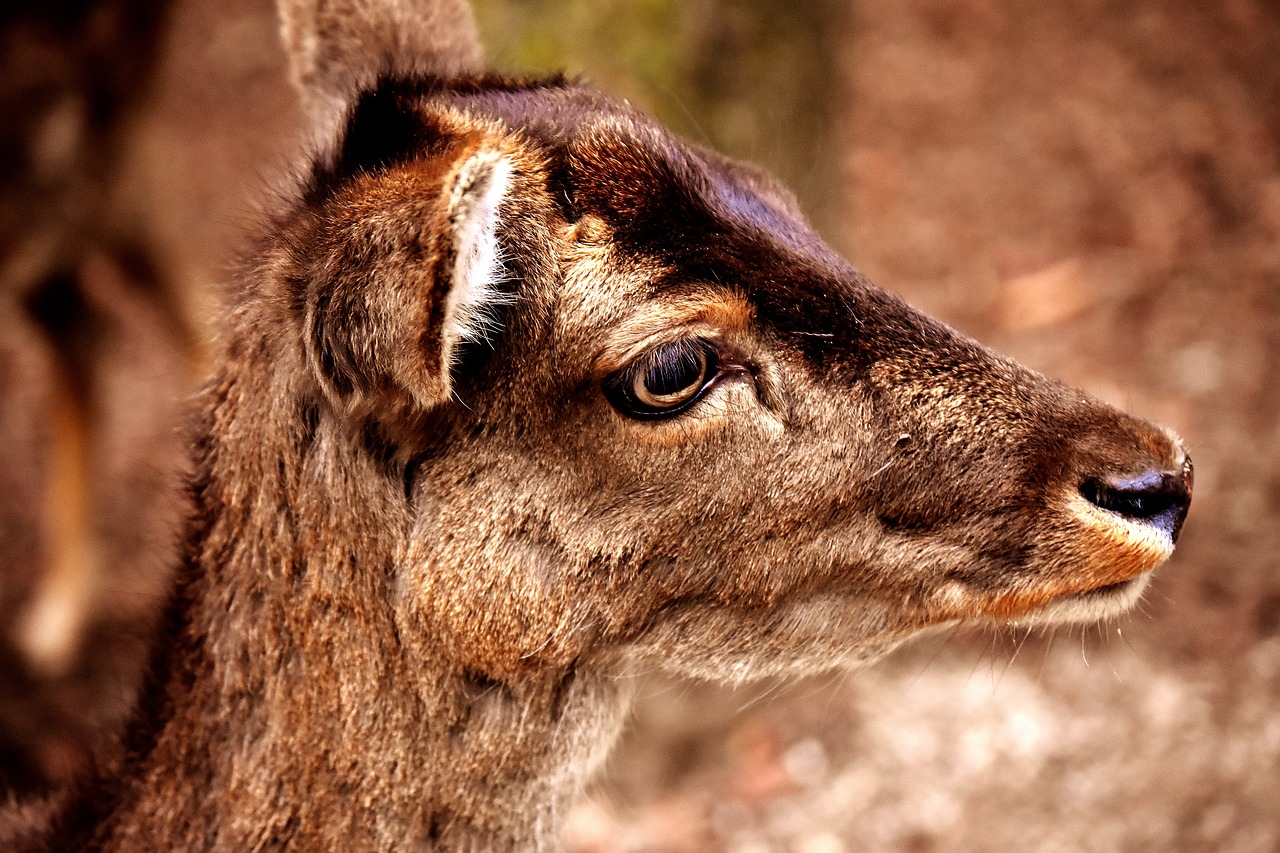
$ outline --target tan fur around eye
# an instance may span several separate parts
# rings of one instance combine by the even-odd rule
[[[752,318],[752,308],[746,300],[731,293],[712,291],[680,297],[650,300],[638,306],[604,336],[597,366],[602,375],[620,369],[645,350],[657,344],[684,336],[701,336],[714,340],[727,336],[735,336],[746,331]]]

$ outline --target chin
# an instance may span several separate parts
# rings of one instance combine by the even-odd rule
[[[1060,597],[1015,619],[1013,624],[1022,625],[1080,624],[1105,621],[1125,614],[1139,601],[1150,580],[1152,572],[1148,571],[1135,577],[1090,590]]]

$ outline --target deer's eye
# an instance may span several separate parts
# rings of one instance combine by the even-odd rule
[[[711,386],[718,375],[718,361],[716,351],[706,340],[685,339],[650,349],[605,383],[605,394],[618,411],[632,417],[644,419],[667,417],[683,412],[699,400]]]

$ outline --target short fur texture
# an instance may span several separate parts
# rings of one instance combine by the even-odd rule
[[[192,514],[178,586],[124,766],[73,798],[44,842],[58,849],[373,849],[520,850],[555,845],[558,815],[613,741],[629,702],[630,673],[646,668],[730,681],[865,663],[930,626],[968,620],[1098,618],[1123,611],[1171,549],[1180,516],[1164,528],[1082,499],[1082,485],[1152,472],[1189,479],[1187,456],[1173,436],[993,354],[869,283],[817,240],[786,191],[764,174],[678,140],[626,106],[573,83],[418,75],[416,58],[352,93],[345,127],[314,164],[310,181],[267,231],[223,329],[223,354],[201,398],[193,442]],[[714,350],[718,371],[696,403],[672,418],[630,418],[603,391],[637,359],[679,340]],[[472,341],[451,318],[480,294],[491,312],[488,341]],[[473,235],[492,233],[504,261],[501,278],[466,260]]]

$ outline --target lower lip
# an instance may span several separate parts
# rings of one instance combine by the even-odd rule
[[[1061,600],[1082,599],[1086,600],[1095,597],[1106,597],[1112,594],[1124,591],[1138,582],[1142,576],[1139,576],[1114,583],[1070,595]]]
[[[1027,615],[1026,620],[1030,622],[1042,621],[1048,623],[1091,623],[1121,615],[1135,603],[1150,576],[1148,571],[1137,576],[1118,582],[1058,598],[1048,603],[1043,609]]]

